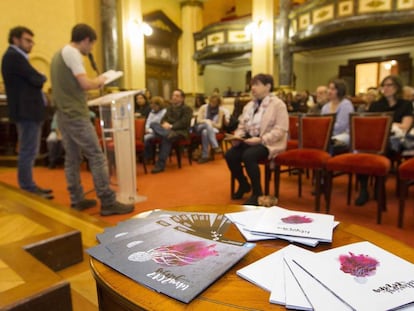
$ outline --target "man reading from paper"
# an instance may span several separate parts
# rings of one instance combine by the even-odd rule
[[[96,31],[86,24],[76,24],[72,30],[71,42],[56,53],[52,59],[51,68],[51,75],[53,99],[57,109],[57,119],[62,136],[62,140],[65,151],[65,173],[71,201],[71,207],[78,210],[83,210],[97,205],[95,200],[85,198],[80,176],[80,166],[83,160],[83,156],[87,158],[93,178],[94,185],[97,195],[101,202],[101,208],[100,215],[105,216],[115,214],[125,214],[134,210],[134,205],[126,205],[116,201],[116,194],[109,186],[109,175],[106,160],[99,143],[96,132],[91,122],[85,92],[87,90],[100,88],[104,83],[106,78],[102,75],[94,78],[88,78],[83,63],[82,55],[89,55],[97,38]]]

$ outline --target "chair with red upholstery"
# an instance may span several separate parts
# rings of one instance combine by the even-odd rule
[[[144,118],[138,118],[136,119],[135,120],[135,147],[137,159],[143,164],[143,166],[145,174],[147,174],[147,170],[145,161],[144,156],[144,143],[145,125],[146,119]]]
[[[385,182],[391,166],[390,160],[384,155],[388,146],[388,142],[392,120],[392,116],[388,113],[350,113],[350,146],[351,152],[338,155],[331,158],[326,162],[326,169],[327,173],[326,184],[326,190],[327,202],[326,211],[329,213],[332,188],[332,179],[335,173],[344,173],[348,174],[348,205],[350,202],[350,192],[352,188],[352,175],[357,174],[366,175],[375,177],[376,182],[377,208],[377,224],[381,223],[382,211],[386,210],[386,205]]]
[[[319,212],[320,206],[320,201],[322,177],[326,161],[331,157],[328,151],[331,136],[335,120],[335,114],[319,115],[313,115],[301,114],[298,119],[299,125],[299,145],[297,149],[286,150],[278,155],[274,158],[275,170],[275,179],[274,186],[275,196],[279,198],[280,176],[282,166],[298,169],[298,196],[301,197],[302,185],[302,170],[305,169],[313,170],[315,174],[315,210]]]
[[[290,113],[289,116],[289,133],[286,150],[289,150],[298,148],[299,144],[299,127],[298,129],[299,123],[299,114],[295,113]]]
[[[405,201],[407,197],[408,193],[409,186],[413,184],[414,178],[414,157],[404,161],[399,165],[398,169],[399,203],[398,223],[398,227],[403,228],[403,222],[405,205]]]
[[[182,168],[182,155],[184,150],[187,150],[187,154],[190,166],[191,164],[192,166],[192,157],[193,149],[192,144],[191,137],[187,138],[180,138],[172,143],[170,158],[171,161],[171,155],[173,151],[176,155],[176,157],[178,168]],[[156,156],[155,151],[157,147],[161,142],[160,138],[156,137],[151,140],[151,145],[153,146],[154,152],[154,157],[153,161],[155,164],[155,158]]]
[[[180,169],[181,167],[182,160],[181,162],[183,151],[187,149],[187,154],[190,166],[191,164],[192,166],[192,142],[190,138],[191,137],[185,138],[183,137],[173,142],[172,149],[175,152],[178,166]]]

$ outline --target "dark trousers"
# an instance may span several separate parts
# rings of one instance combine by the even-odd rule
[[[173,131],[165,129],[158,123],[151,123],[150,126],[153,130],[156,136],[160,138],[161,140],[160,144],[160,148],[157,163],[156,161],[156,166],[158,167],[165,168],[166,161],[171,151],[172,146],[173,142],[181,137],[177,136],[173,136],[173,137],[169,134]]]
[[[243,163],[246,171],[251,183],[252,187],[253,195],[259,196],[263,194],[261,184],[261,177],[259,165],[259,161],[267,159],[269,152],[265,146],[261,144],[251,146],[244,143],[234,146],[225,154],[225,158],[228,166],[232,174],[236,178],[240,185],[244,185],[247,181],[243,171],[242,163]]]
[[[42,126],[43,122],[26,120],[16,122],[17,131],[18,135],[18,140],[19,144],[17,169],[18,178],[18,182],[21,189],[33,192],[37,190],[37,186],[33,179],[33,174],[32,170],[35,163],[36,158],[39,151],[41,135]]]

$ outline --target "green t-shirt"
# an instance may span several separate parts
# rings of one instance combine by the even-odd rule
[[[65,63],[62,54],[62,50],[59,50],[52,59],[51,66],[52,101],[59,110],[71,118],[76,119],[89,119],[90,113],[87,104],[86,93],[81,87],[77,79],[74,75],[69,67]]]

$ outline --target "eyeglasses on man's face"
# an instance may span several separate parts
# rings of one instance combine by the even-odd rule
[[[26,37],[22,36],[24,37],[21,37],[21,40],[25,41],[27,43],[34,45],[35,43],[32,38]]]

